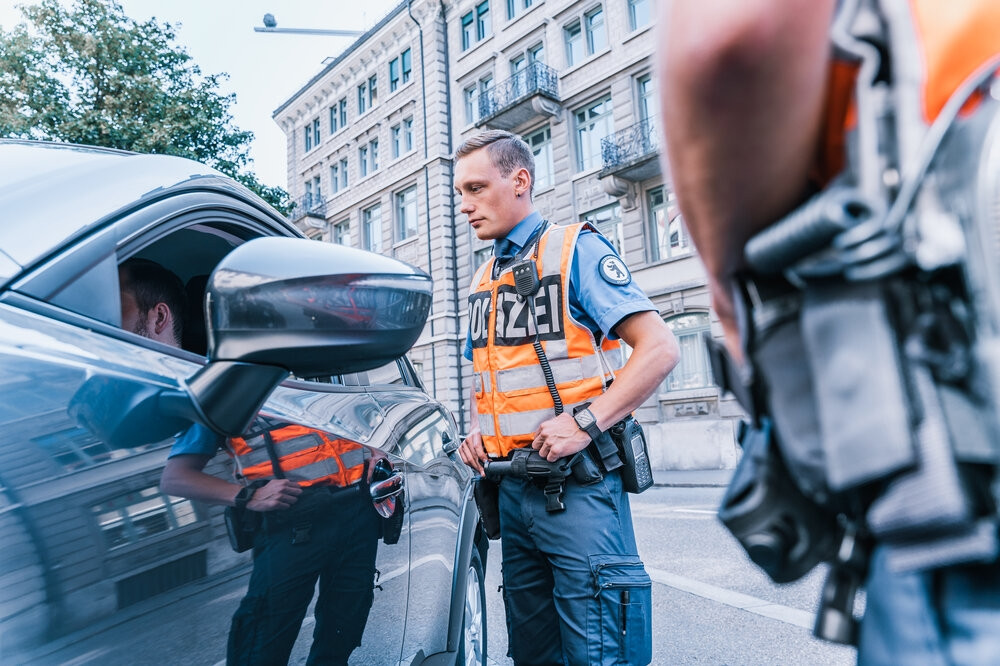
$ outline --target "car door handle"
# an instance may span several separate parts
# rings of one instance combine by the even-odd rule
[[[393,470],[389,477],[385,479],[377,481],[373,481],[370,485],[370,494],[373,502],[380,502],[398,495],[403,491],[404,485],[404,478],[398,470]]]

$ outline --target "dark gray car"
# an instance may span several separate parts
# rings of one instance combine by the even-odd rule
[[[0,624],[0,663],[215,664],[224,659],[228,623],[245,589],[252,555],[231,550],[220,509],[164,494],[157,485],[175,435],[195,421],[235,437],[260,415],[386,454],[395,471],[372,488],[373,501],[396,506],[377,551],[374,600],[361,645],[350,658],[353,664],[486,663],[483,572],[486,544],[472,497],[472,473],[453,458],[459,437],[452,414],[425,393],[404,354],[421,333],[430,300],[430,279],[419,270],[386,257],[307,239],[256,196],[213,170],[186,159],[46,143],[0,140]],[[183,279],[192,308],[182,350],[122,330],[117,265],[133,256],[158,262]],[[291,660],[304,656],[312,632],[308,616]],[[227,456],[217,456],[207,471],[231,476]]]

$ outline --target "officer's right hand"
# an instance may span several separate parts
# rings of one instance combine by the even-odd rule
[[[481,476],[485,475],[483,464],[488,458],[483,446],[481,432],[477,429],[468,434],[459,446],[458,451],[462,459],[465,464],[478,472]]]
[[[287,509],[298,500],[298,496],[303,492],[297,482],[286,479],[273,479],[265,485],[257,489],[247,505],[248,509],[261,512]]]

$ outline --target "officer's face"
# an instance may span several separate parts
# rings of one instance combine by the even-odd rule
[[[482,240],[493,240],[505,237],[526,214],[524,207],[529,197],[517,198],[517,170],[505,178],[492,163],[487,150],[483,147],[456,161],[454,186],[461,199],[460,211],[466,215],[478,238]]]

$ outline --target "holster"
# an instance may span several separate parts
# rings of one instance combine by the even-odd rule
[[[496,540],[500,538],[499,493],[499,484],[494,480],[483,477],[476,480],[473,487],[475,501],[480,515],[480,522],[489,540]]]

